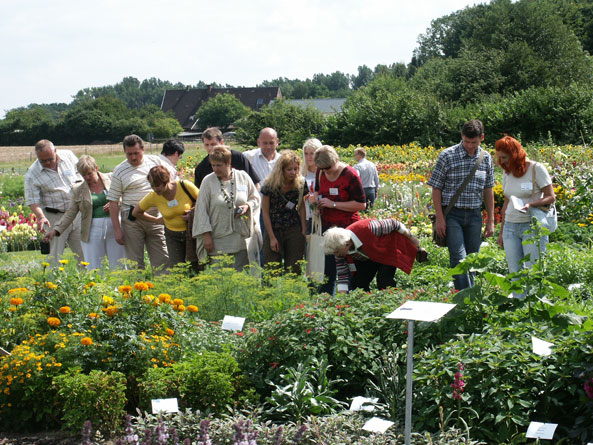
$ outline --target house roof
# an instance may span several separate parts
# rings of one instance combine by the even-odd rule
[[[195,114],[201,105],[209,99],[219,94],[232,94],[246,106],[254,110],[259,110],[263,105],[267,105],[273,100],[278,100],[283,98],[279,87],[255,87],[253,88],[215,88],[193,89],[188,88],[184,89],[166,90],[163,97],[161,108],[164,112],[172,111],[183,128],[187,130],[195,129],[197,123],[194,119]]]
[[[346,100],[346,98],[327,98],[325,99],[295,99],[287,100],[286,102],[300,107],[305,108],[310,105],[319,110],[323,114],[333,114],[337,113],[341,111],[342,107]]]

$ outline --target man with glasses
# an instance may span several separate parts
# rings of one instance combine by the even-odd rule
[[[82,182],[82,178],[79,174],[76,167],[78,159],[70,150],[57,150],[51,141],[44,139],[35,143],[35,151],[37,159],[27,171],[24,178],[25,192],[25,201],[37,218],[40,232],[45,233],[50,228],[57,224],[69,206],[72,195],[72,188],[75,183]],[[77,257],[78,262],[83,260],[80,229],[80,218],[77,218],[71,226],[58,236],[54,237],[50,242],[50,255],[52,264],[55,265],[60,259],[67,244]]]

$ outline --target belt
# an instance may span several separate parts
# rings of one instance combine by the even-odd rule
[[[57,209],[46,207],[45,210],[47,212],[55,214],[62,213],[64,213],[65,212]]]

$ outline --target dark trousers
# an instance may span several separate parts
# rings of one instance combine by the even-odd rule
[[[367,206],[371,208],[375,205],[374,204],[376,197],[376,189],[373,187],[366,187],[368,188],[364,188]]]
[[[169,256],[167,266],[169,268],[174,266],[179,263],[184,263],[186,259],[186,248],[187,238],[186,231],[173,231],[165,227],[165,238],[168,252]]]
[[[274,252],[270,247],[269,232],[265,232],[263,246],[263,262],[265,267],[270,262],[281,263],[284,259],[284,268],[285,272],[290,272],[300,274],[300,268],[297,262],[304,259],[305,245],[306,241],[300,226],[285,228],[274,228],[273,230],[280,247],[279,252]]]
[[[351,279],[352,289],[356,289],[361,288],[368,292],[370,289],[370,284],[376,274],[377,280],[377,289],[382,290],[388,287],[395,287],[396,285],[394,278],[396,271],[396,267],[378,263],[371,261],[355,261],[356,271]]]

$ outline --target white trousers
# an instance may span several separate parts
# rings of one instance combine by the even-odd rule
[[[82,247],[85,259],[89,264],[88,269],[91,270],[101,268],[104,257],[107,255],[110,269],[122,268],[123,264],[119,261],[125,257],[125,250],[124,246],[117,243],[115,239],[113,226],[110,217],[92,218],[89,238],[88,242],[82,242]]]
[[[50,242],[50,253],[48,258],[53,266],[56,266],[63,254],[66,244],[68,245],[75,255],[75,260],[78,264],[79,261],[84,261],[83,254],[83,250],[81,244],[81,218],[79,214],[70,226],[68,226],[60,236],[55,236]],[[55,213],[45,212],[45,215],[50,224],[50,229],[56,226],[64,215],[64,213]]]

